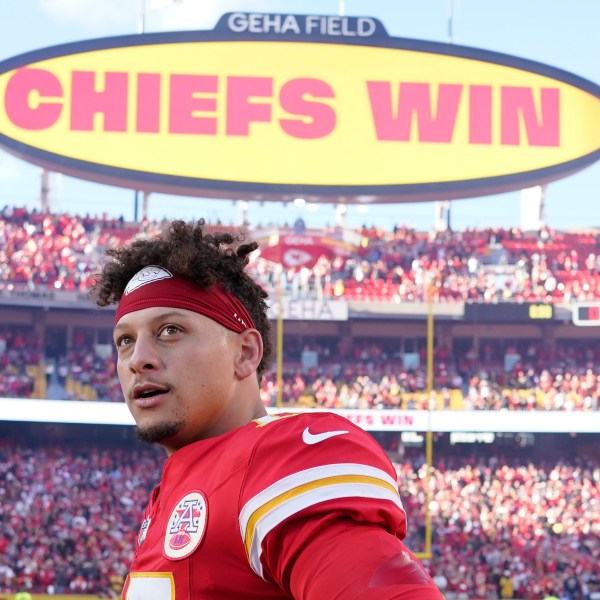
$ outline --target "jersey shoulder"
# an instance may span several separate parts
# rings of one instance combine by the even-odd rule
[[[354,520],[371,521],[384,517],[393,532],[404,528],[405,516],[399,495],[394,468],[379,444],[367,433],[343,417],[332,413],[301,413],[293,416],[280,416],[275,422],[266,416],[262,434],[255,444],[240,494],[240,530],[250,564],[255,571],[262,575],[260,556],[264,539],[281,524],[292,519],[323,512],[350,515]]]
[[[356,452],[361,448],[371,452],[387,462],[387,457],[378,443],[365,431],[347,419],[334,413],[324,411],[320,412],[286,413],[269,415],[255,421],[257,429],[263,429],[259,432],[260,441],[256,441],[258,445],[271,447],[282,445],[288,454],[295,448],[299,450],[304,457],[308,457],[307,450],[312,446],[318,447],[318,454],[349,451]]]
[[[377,441],[365,431],[348,420],[334,413],[322,412],[311,413],[288,413],[263,417],[257,425],[259,439],[255,439],[249,465],[253,468],[259,468],[264,480],[277,479],[302,471],[326,466],[332,468],[338,464],[370,466],[383,470],[395,480],[396,474],[391,462]]]

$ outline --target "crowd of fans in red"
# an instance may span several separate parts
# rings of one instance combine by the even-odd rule
[[[91,276],[104,249],[132,236],[140,227],[129,228],[121,221],[115,219],[72,216],[67,214],[44,214],[37,211],[5,206],[0,215],[0,283],[2,287],[19,286],[31,289],[44,289],[87,290],[91,282]]]
[[[538,344],[530,344],[506,371],[503,356],[517,357],[516,350],[510,345],[495,351],[485,344],[478,354],[472,350],[455,356],[446,348],[437,348],[434,354],[433,388],[441,398],[433,407],[453,409],[452,390],[461,391],[462,408],[473,410],[598,410],[600,406],[600,349],[597,344],[565,345],[551,355]],[[390,409],[425,409],[430,405],[426,390],[425,356],[420,356],[419,367],[405,367],[391,348],[382,343],[359,339],[351,348],[322,346],[315,349],[320,358],[319,366],[303,366],[297,355],[289,353],[284,357],[283,389],[282,396],[286,401],[327,408]],[[277,388],[275,374],[272,370],[267,376],[262,390],[264,403],[273,406]]]
[[[548,595],[574,599],[590,598],[592,593],[600,593],[600,469],[597,460],[553,461],[538,462],[499,456],[484,459],[473,456],[470,461],[449,457],[441,457],[431,475],[432,500],[430,504],[433,539],[433,558],[425,563],[436,582],[448,598],[496,598],[496,594],[510,598],[543,598]],[[426,468],[404,462],[397,465],[398,479],[408,515],[423,512],[428,500],[424,485]],[[505,595],[501,591],[506,585],[512,593]]]
[[[43,340],[24,328],[14,332],[0,330],[0,397],[31,397],[34,388],[35,374],[28,370],[29,365],[38,365],[42,362],[44,355]]]
[[[583,599],[600,584],[600,467],[597,460],[586,460],[535,463],[513,458],[444,458],[437,463],[431,474],[432,558],[423,562],[447,598],[498,598],[501,577],[510,576],[516,598],[537,599],[552,591],[562,597],[566,579],[575,577],[579,593],[570,600]],[[108,448],[43,446],[35,449],[5,444],[0,445],[0,564],[0,592],[7,593],[17,588],[39,593],[93,593],[117,597],[133,553],[136,534],[146,502],[159,474],[163,456],[157,449]],[[409,518],[409,547],[422,552],[426,499],[426,469],[421,458],[406,459],[396,465],[402,498]]]
[[[517,230],[494,229],[421,233],[405,227],[396,227],[390,232],[365,228],[359,232],[363,241],[352,255],[319,260],[314,267],[281,272],[281,267],[259,258],[252,264],[254,276],[267,288],[282,280],[290,293],[300,296],[328,296],[377,301],[425,301],[433,288],[435,302],[472,300],[485,302],[531,300],[547,302],[597,299],[600,295],[600,234],[577,234],[543,230],[533,237]],[[0,215],[0,287],[86,291],[105,249],[156,227],[158,223],[126,224],[123,219],[43,213],[5,206]],[[544,356],[544,349],[534,348],[507,372],[500,356],[488,357],[484,347],[478,356],[467,353],[451,361],[437,360],[434,387],[449,398],[448,389],[462,389],[467,409],[522,409],[597,410],[600,393],[597,370],[599,349],[574,347],[561,350],[563,356]],[[336,349],[337,356],[347,360],[321,360],[319,369],[288,369],[284,377],[285,399],[296,402],[301,398],[316,405],[346,407],[423,408],[429,399],[413,394],[425,390],[425,368],[405,368],[384,355],[383,348],[371,345],[365,357]],[[121,400],[112,359],[101,359],[83,345],[78,345],[55,363],[46,360],[49,376],[55,374],[61,386],[68,378],[92,387],[100,400]],[[41,363],[43,342],[24,332],[8,340],[7,351],[0,354],[0,396],[29,397],[33,392],[33,376],[24,367]],[[275,386],[272,373],[265,388],[264,403],[272,405]],[[77,397],[77,387],[65,390],[65,397]]]
[[[452,401],[453,390],[460,391],[462,402],[460,408],[475,410],[537,410],[600,411],[600,346],[590,343],[564,345],[551,356],[538,344],[529,344],[507,372],[502,356],[516,356],[516,350],[509,345],[500,352],[483,345],[479,353],[467,352],[454,359],[446,348],[438,348],[435,354],[434,389],[439,400],[434,405],[438,408],[457,408]],[[425,409],[430,406],[426,392],[426,371],[423,359],[417,367],[406,367],[386,344],[360,339],[353,347],[319,345],[309,348],[286,347],[281,397],[284,403],[327,408],[390,409]],[[122,401],[122,395],[116,374],[116,357],[112,355],[105,357],[98,356],[90,345],[77,343],[62,356],[46,364],[46,380],[52,387],[49,395],[56,399]],[[40,364],[44,354],[44,340],[37,339],[28,329],[0,328],[0,397],[34,397],[35,375],[28,366]],[[276,371],[274,367],[266,374],[261,391],[264,405],[275,406],[277,401]],[[304,364],[302,359],[306,352],[318,356],[318,365]],[[84,390],[94,390],[93,399],[86,395]]]
[[[428,302],[431,297],[436,302],[530,302],[565,303],[597,299],[600,288],[600,235],[596,233],[561,233],[547,229],[535,234],[525,233],[518,229],[478,229],[462,231],[435,231],[422,233],[406,227],[395,227],[392,232],[365,228],[359,232],[364,242],[350,256],[336,256],[332,261],[320,260],[311,268],[291,269],[283,273],[284,285],[295,294],[306,297],[313,295],[376,302]],[[255,276],[267,289],[274,290],[282,269],[272,262],[257,259]]]
[[[41,593],[99,593],[116,597],[110,590],[119,590],[133,555],[136,530],[152,484],[158,476],[159,459],[146,451],[117,449],[105,450],[90,448],[75,451],[56,446],[33,450],[4,443],[0,448],[0,554],[3,558],[0,567],[0,591],[6,594],[18,589]]]
[[[434,299],[439,302],[468,301],[502,301],[569,302],[596,299],[600,292],[600,233],[561,233],[547,228],[534,235],[515,229],[482,229],[421,233],[406,227],[395,227],[391,232],[365,227],[357,233],[363,240],[349,256],[337,256],[332,261],[320,260],[311,268],[288,270],[283,277],[285,284],[297,293],[390,302],[428,301],[431,288],[435,290]],[[87,290],[93,273],[107,248],[157,227],[160,223],[126,223],[121,219],[61,214],[48,214],[5,206],[0,215],[0,285],[73,290]],[[255,277],[266,287],[272,286],[281,267],[259,258],[253,264]],[[247,231],[248,238],[260,237],[261,229]]]
[[[480,230],[421,234],[407,228],[396,228],[390,233],[367,228],[360,232],[366,242],[352,256],[319,261],[312,269],[289,270],[283,278],[291,293],[299,295],[326,295],[392,301],[424,301],[433,283],[436,301],[465,300],[506,300],[567,301],[599,297],[600,235],[559,234],[545,229],[534,239],[516,230]],[[46,214],[5,206],[0,217],[0,287],[17,287],[86,290],[105,249],[159,224],[127,224],[117,219]],[[500,363],[501,357],[486,356],[485,347],[478,358],[467,353],[455,362],[436,361],[435,389],[462,389],[466,408],[597,410],[600,392],[597,374],[598,348],[563,348],[562,356],[546,357],[542,348],[534,348],[507,373]],[[406,369],[388,357],[380,346],[359,349],[359,355],[335,351],[343,360],[329,361],[326,352],[318,369],[297,369],[284,373],[285,399],[296,402],[302,397],[320,406],[421,408],[428,402],[426,397],[405,394],[425,390],[425,368]],[[92,386],[101,400],[121,400],[112,359],[100,359],[88,348],[79,346],[46,368],[55,372],[60,385],[68,378]],[[6,351],[1,354],[0,396],[27,397],[33,393],[33,377],[24,367],[41,363],[43,342],[27,333],[8,335]],[[253,265],[256,278],[266,286],[273,286],[278,267],[259,258]],[[265,388],[265,404],[272,404],[275,385],[272,373]],[[66,390],[65,397],[77,397],[73,390]],[[544,394],[540,407],[539,392]]]
[[[539,598],[550,592],[576,600],[587,597],[600,578],[600,468],[597,462],[572,461],[533,463],[506,458],[480,458],[439,460],[431,476],[432,492],[433,558],[424,562],[447,597],[497,598],[509,580],[516,598]],[[135,536],[148,495],[158,477],[162,456],[146,450],[49,447],[29,448],[0,443],[0,556],[0,593],[22,588],[43,593],[78,592],[117,596],[132,555]],[[572,235],[545,230],[534,236],[515,230],[484,230],[420,233],[400,226],[389,232],[366,228],[359,232],[364,241],[352,255],[319,261],[313,268],[286,271],[258,257],[252,266],[255,277],[268,288],[281,278],[291,294],[309,297],[339,297],[391,302],[428,301],[431,288],[436,302],[499,301],[573,302],[600,298],[600,234]],[[436,348],[434,387],[443,397],[444,406],[451,404],[450,389],[461,389],[465,408],[521,410],[599,410],[600,401],[600,348],[593,344],[567,344],[550,355],[544,347],[534,344],[520,349],[486,346],[455,355],[448,349]],[[0,212],[0,289],[86,290],[105,248],[112,247],[150,227],[107,218],[50,215],[7,207]],[[425,363],[408,367],[386,344],[363,341],[353,347],[286,348],[283,401],[344,408],[427,408]],[[0,328],[0,397],[32,397],[36,375],[30,367],[45,363],[47,383],[69,398],[79,400],[74,382],[95,390],[100,400],[121,401],[113,357],[98,357],[90,346],[77,344],[53,362],[44,359],[45,342],[26,328]],[[409,517],[409,541],[414,550],[422,549],[427,478],[422,459],[407,459],[397,465],[398,478]],[[263,389],[264,404],[275,405],[275,371],[268,373]],[[318,354],[318,365],[303,364],[303,352]],[[575,581],[577,594],[566,594],[567,583]],[[505,356],[520,356],[506,369]]]

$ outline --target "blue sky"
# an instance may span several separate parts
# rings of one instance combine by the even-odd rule
[[[600,83],[600,0],[318,0],[181,0],[171,3],[165,0],[0,0],[0,61],[27,51],[62,43],[112,35],[137,33],[140,26],[141,6],[146,5],[144,26],[146,31],[170,31],[184,29],[211,29],[222,13],[238,10],[303,14],[344,14],[379,18],[392,36],[447,42],[451,33],[453,43],[496,51],[534,60],[569,71],[596,83]],[[600,227],[600,161],[580,172],[551,184],[546,189],[546,223],[555,228]],[[80,181],[70,177],[54,175],[51,181],[51,202],[53,210],[80,213],[123,215],[127,219],[133,219],[134,191]],[[452,201],[451,224],[456,229],[478,226],[518,226],[520,221],[520,192]],[[149,203],[149,218],[171,217],[219,219],[225,223],[236,222],[239,214],[237,205],[233,201],[151,195]],[[0,205],[39,206],[40,169],[0,151]],[[347,214],[347,226],[376,225],[389,229],[394,223],[412,225],[424,231],[433,227],[435,210],[431,203],[370,206],[366,213],[351,205]],[[336,222],[334,206],[303,207],[250,203],[248,217],[253,225],[270,221],[281,224],[302,215],[308,226],[319,227]]]

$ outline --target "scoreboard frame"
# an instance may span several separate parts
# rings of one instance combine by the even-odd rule
[[[572,317],[573,324],[577,326],[600,326],[600,302],[588,302],[584,303],[578,303],[573,306]]]

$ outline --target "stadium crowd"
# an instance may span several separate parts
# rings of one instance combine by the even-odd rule
[[[332,261],[322,258],[311,268],[289,269],[282,273],[285,288],[300,296],[342,297],[346,299],[391,302],[428,302],[431,297],[436,302],[528,302],[565,303],[596,299],[600,288],[600,235],[596,233],[574,234],[545,229],[537,233],[527,233],[517,229],[476,229],[472,230],[419,232],[406,227],[394,227],[393,232],[364,228],[359,233],[363,242],[348,256],[335,256]],[[281,266],[259,258],[256,262],[256,277],[268,290],[274,290],[280,276]]]
[[[417,551],[423,548],[427,481],[432,494],[433,557],[424,562],[447,598],[540,598],[551,593],[565,600],[590,600],[592,592],[600,593],[600,471],[598,459],[535,461],[512,456],[441,458],[428,476],[422,457],[407,456],[395,465],[409,519],[409,545]],[[40,593],[78,592],[118,597],[133,552],[135,536],[148,495],[159,475],[162,456],[154,450],[40,445],[33,448],[0,440],[0,592],[9,593],[18,587]],[[285,269],[258,256],[251,266],[256,279],[273,292],[279,281],[295,297],[326,297],[389,302],[427,302],[432,292],[435,302],[498,301],[573,302],[600,298],[600,234],[561,233],[546,229],[536,234],[494,229],[421,233],[401,226],[388,232],[365,227],[356,233],[361,241],[349,255],[319,258],[311,268]],[[458,352],[444,347],[435,348],[434,399],[427,394],[424,348],[415,364],[405,364],[392,344],[364,339],[350,346],[341,342],[285,347],[282,397],[287,404],[330,408],[421,409],[430,407],[466,409],[593,411],[600,410],[600,347],[592,343],[566,343],[552,351],[537,341],[518,348],[505,343],[487,343]],[[127,224],[123,219],[56,214],[6,207],[0,213],[0,289],[86,291],[106,248],[155,229],[159,223]],[[113,355],[98,354],[89,340],[77,339],[60,355],[47,356],[48,343],[25,326],[4,324],[0,326],[0,396],[122,401]],[[267,373],[262,392],[265,405],[276,405],[276,372]],[[260,238],[260,229],[247,233]]]
[[[3,558],[0,568],[0,592],[7,593],[18,588],[46,594],[75,593],[93,593],[115,598],[121,587],[133,554],[135,534],[151,483],[157,478],[158,459],[147,452],[136,450],[113,449],[109,451],[91,448],[74,451],[56,446],[36,449],[16,447],[5,442],[0,447],[0,554]]]
[[[391,302],[427,302],[433,289],[435,302],[476,301],[490,302],[503,301],[569,302],[596,299],[600,292],[600,233],[562,233],[547,228],[533,234],[516,229],[475,229],[471,230],[418,232],[411,228],[397,226],[391,231],[365,227],[352,234],[361,240],[348,255],[322,257],[311,267],[287,269],[258,256],[252,266],[256,279],[267,288],[273,288],[279,280],[294,294]],[[62,214],[45,214],[35,210],[5,206],[0,213],[0,286],[21,286],[33,289],[87,290],[92,276],[104,254],[104,250],[136,235],[145,235],[160,226],[160,222],[127,223],[122,219]],[[249,239],[265,236],[265,229],[258,227],[246,232]],[[340,232],[332,230],[321,234],[335,236]],[[285,225],[280,231],[294,231]],[[218,223],[214,228],[227,229]]]
[[[292,403],[329,408],[388,409],[424,409],[429,408],[484,410],[600,410],[599,348],[597,344],[563,345],[554,356],[549,356],[540,345],[531,344],[519,355],[511,343],[496,355],[487,344],[477,353],[471,351],[455,356],[446,347],[436,348],[434,356],[433,388],[436,396],[433,405],[427,394],[426,358],[423,351],[417,367],[405,367],[391,346],[364,339],[356,341],[350,349],[341,344],[333,348],[322,346],[312,349],[320,358],[319,366],[303,366],[298,354],[284,353],[283,398]],[[275,372],[268,373],[263,391],[265,404],[272,406],[276,391]],[[518,357],[507,370],[505,356]]]
[[[600,467],[597,458],[538,462],[515,457],[442,457],[430,473],[432,532],[432,557],[424,563],[447,598],[513,598],[538,599],[550,592],[566,600],[590,600],[592,591],[600,591]],[[86,446],[44,445],[35,448],[5,443],[0,444],[0,555],[0,592],[7,593],[17,588],[39,593],[90,593],[117,598],[134,550],[135,539],[147,498],[158,479],[163,457],[158,449],[104,448]],[[394,464],[409,520],[409,546],[416,552],[424,548],[427,471],[422,457],[415,456]]]
[[[22,328],[11,330],[0,328],[0,397],[20,397],[27,398],[33,396],[35,383],[39,369],[44,360],[44,352],[43,341],[29,330]]]
[[[600,472],[597,460],[578,459],[574,461],[525,461],[498,455],[486,459],[472,455],[471,461],[442,456],[431,473],[430,486],[432,497],[430,504],[433,539],[433,557],[426,565],[447,598],[541,598],[552,595],[573,600],[588,599],[600,590]],[[413,463],[397,464],[398,479],[408,514],[423,513],[426,505],[426,466]]]
[[[295,347],[293,343],[285,345],[281,395],[285,404],[327,408],[390,409],[419,409],[524,410],[600,411],[600,347],[592,343],[564,344],[552,356],[539,344],[529,344],[519,352],[509,344],[500,349],[484,344],[478,353],[471,351],[455,356],[446,348],[436,348],[433,378],[434,400],[427,396],[425,356],[420,357],[419,365],[407,366],[395,353],[393,344],[363,339],[348,347],[342,343]],[[116,358],[114,354],[98,355],[92,345],[78,338],[64,355],[50,359],[44,357],[45,340],[37,338],[28,328],[0,326],[0,397],[51,397],[55,399],[80,400],[123,401],[116,374]],[[274,365],[266,375],[262,389],[265,406],[275,406],[277,395],[276,371]],[[317,358],[316,364],[303,360],[307,354]],[[517,357],[506,370],[506,356]],[[43,387],[37,384],[41,376],[45,379]]]

